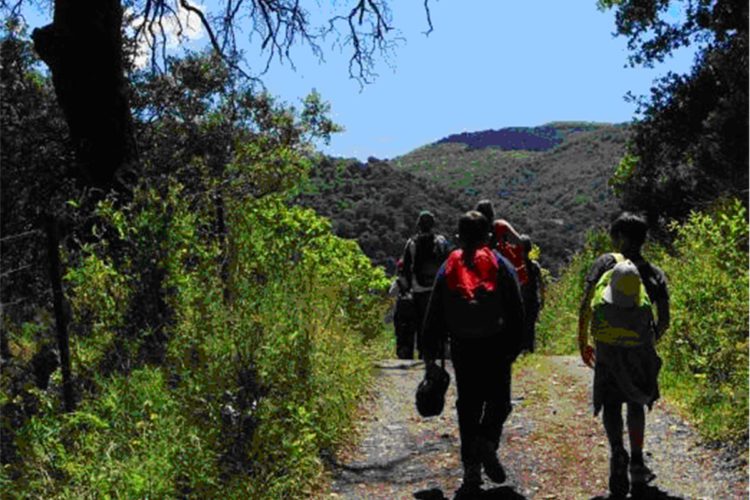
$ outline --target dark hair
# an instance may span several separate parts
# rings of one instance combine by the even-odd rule
[[[469,211],[460,217],[458,225],[458,231],[461,242],[466,248],[475,248],[485,241],[488,237],[489,227],[488,221],[484,215],[477,211]]]
[[[610,227],[610,234],[614,239],[617,235],[624,237],[639,248],[642,246],[645,241],[648,228],[645,218],[630,212],[622,212],[612,223]]]
[[[487,220],[490,225],[492,224],[495,218],[494,209],[493,205],[491,201],[487,199],[483,199],[478,202],[474,210],[481,213]]]
[[[524,234],[519,235],[520,242],[525,253],[527,256],[532,249],[532,243],[531,239],[528,235]]]
[[[417,226],[419,230],[423,232],[427,232],[431,230],[434,226],[435,222],[434,216],[430,211],[425,210],[420,212],[417,221]]]

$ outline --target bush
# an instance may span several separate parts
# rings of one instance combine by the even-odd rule
[[[672,319],[671,327],[658,348],[664,360],[663,378],[665,393],[678,400],[697,422],[705,437],[714,440],[732,440],[747,439],[748,392],[748,233],[747,212],[739,200],[721,202],[705,213],[693,212],[684,225],[673,224],[671,228],[675,235],[674,252],[668,253],[662,250],[654,253],[654,260],[660,263],[669,278]]]
[[[540,313],[537,329],[537,340],[542,352],[553,354],[570,354],[577,353],[578,312],[583,293],[585,277],[595,259],[601,254],[612,250],[607,231],[601,230],[588,232],[586,239],[586,243],[583,250],[575,255],[557,280],[548,285],[545,301],[545,306]]]
[[[4,490],[19,498],[158,497],[297,498],[307,496],[321,475],[320,451],[339,445],[371,375],[372,358],[382,355],[387,279],[352,242],[332,236],[330,222],[308,209],[288,206],[284,192],[260,197],[228,197],[226,253],[219,237],[206,230],[214,218],[212,193],[190,195],[174,180],[162,189],[141,187],[127,206],[116,208],[110,201],[99,204],[96,233],[109,235],[68,256],[66,282],[75,327],[70,342],[80,400],[75,412],[63,414],[58,406],[59,372],[53,375],[50,391],[29,390],[41,409],[19,429],[15,439],[22,460],[5,468],[0,475]],[[228,258],[228,277],[222,278],[223,257]]]

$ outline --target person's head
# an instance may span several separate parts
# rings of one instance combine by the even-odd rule
[[[508,241],[508,235],[511,231],[511,226],[506,220],[502,219],[497,219],[492,224],[492,228],[496,237],[497,237],[499,241],[504,242]]]
[[[474,210],[477,211],[484,215],[490,225],[492,224],[495,218],[494,209],[493,205],[491,201],[487,199],[483,199],[478,202]]]
[[[469,211],[460,217],[458,225],[458,234],[461,245],[465,248],[475,248],[486,242],[489,234],[489,225],[488,221],[484,215],[477,211]]]
[[[519,236],[520,242],[524,252],[525,257],[526,256],[527,258],[532,249],[532,243],[531,239],[528,235],[524,234],[523,234]]]
[[[639,250],[645,241],[648,227],[644,218],[630,212],[622,212],[612,223],[610,227],[610,236],[614,245],[618,250],[627,249]]]
[[[430,212],[426,210],[422,210],[419,214],[417,221],[417,227],[419,231],[425,233],[429,232],[433,229],[435,222],[434,215]]]

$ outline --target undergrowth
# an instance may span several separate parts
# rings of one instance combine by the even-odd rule
[[[75,412],[64,414],[59,405],[60,375],[54,373],[48,391],[30,387],[25,397],[32,399],[37,411],[16,433],[15,442],[21,460],[2,469],[0,485],[8,498],[304,498],[322,475],[321,453],[337,446],[349,427],[354,410],[371,377],[372,358],[382,356],[387,281],[382,269],[374,268],[355,242],[333,236],[329,222],[307,209],[287,205],[285,191],[259,196],[226,196],[226,239],[206,236],[215,216],[211,195],[187,195],[182,185],[171,180],[163,190],[145,186],[137,191],[132,202],[119,208],[109,201],[100,202],[95,237],[78,252],[68,254],[65,281],[72,314],[71,357],[79,398]],[[13,350],[33,349],[38,328],[28,324],[15,327]]]

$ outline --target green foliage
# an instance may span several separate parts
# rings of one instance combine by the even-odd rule
[[[217,496],[271,498],[304,496],[320,476],[319,451],[339,444],[370,375],[371,357],[379,354],[388,282],[382,270],[373,267],[354,242],[332,236],[329,222],[308,209],[287,206],[283,192],[258,198],[232,198],[229,207],[230,278],[231,301],[224,300],[217,242],[204,239],[198,230],[209,214],[211,197],[187,198],[181,185],[171,182],[165,197],[149,187],[137,190],[132,204],[117,210],[108,201],[100,204],[101,230],[133,243],[116,261],[110,258],[112,241],[104,239],[89,245],[71,265],[66,277],[74,324],[83,325],[72,339],[74,373],[88,382],[76,413],[60,415],[53,392],[36,391],[44,409],[20,429],[17,440],[23,460],[13,471],[19,478],[12,487],[22,498],[31,495],[60,498],[123,496],[134,497]],[[172,313],[162,344],[154,343],[151,329],[133,331],[123,321],[138,292],[139,277],[133,266],[145,257],[166,274],[160,284]],[[164,362],[150,367],[145,349],[165,349]],[[115,352],[120,360],[113,366],[108,360]]]
[[[623,156],[608,183],[615,191],[616,194],[620,194],[623,186],[626,184],[633,174],[636,168],[638,161],[638,157],[628,153]]]
[[[75,498],[214,498],[298,498],[308,496],[322,472],[320,452],[340,444],[371,376],[372,358],[382,356],[387,280],[353,242],[334,237],[329,220],[287,202],[307,179],[313,140],[325,139],[339,128],[326,117],[328,105],[315,93],[305,99],[301,113],[234,81],[218,59],[196,54],[173,64],[170,75],[137,75],[135,89],[136,116],[145,176],[126,202],[113,195],[95,204],[68,192],[65,207],[79,223],[62,247],[65,293],[70,305],[70,347],[78,404],[75,412],[65,415],[59,410],[60,372],[53,373],[47,391],[34,386],[32,360],[50,336],[52,321],[44,295],[34,300],[33,321],[7,321],[14,371],[2,373],[3,433],[13,425],[13,434],[1,444],[17,452],[0,473],[0,484],[12,497]],[[24,134],[3,134],[4,145],[28,139],[33,147],[35,136],[24,128]]]
[[[673,254],[662,251],[653,256],[669,277],[672,315],[672,325],[659,346],[660,355],[665,359],[664,370],[665,392],[676,397],[698,423],[705,437],[716,440],[730,440],[747,439],[748,385],[748,237],[747,212],[739,200],[723,201],[708,212],[691,214],[685,224],[671,227],[676,236]]]
[[[705,213],[693,212],[684,224],[673,223],[670,228],[676,238],[669,250],[659,245],[648,246],[645,253],[648,259],[664,270],[669,282],[671,326],[656,348],[664,362],[660,378],[664,393],[683,407],[705,437],[711,440],[747,440],[748,384],[748,236],[747,213],[740,200],[722,201]],[[576,354],[578,311],[584,284],[584,277],[595,257],[611,249],[606,233],[590,234],[584,251],[576,255],[557,281],[548,290],[546,305],[541,313],[537,333],[543,351],[558,354]]]
[[[607,231],[598,230],[587,233],[585,246],[582,251],[575,255],[556,281],[548,285],[545,301],[545,306],[540,313],[537,329],[537,339],[542,351],[554,354],[572,354],[578,352],[577,344],[578,314],[584,288],[585,278],[594,260],[601,254],[611,250],[611,245]]]

